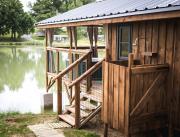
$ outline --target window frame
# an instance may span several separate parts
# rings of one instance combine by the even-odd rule
[[[126,42],[128,45],[128,53],[131,53],[132,51],[132,39],[131,41],[132,35],[132,25],[130,24],[118,24],[117,27],[117,34],[116,32],[117,36],[117,45],[116,43],[117,47],[117,60],[125,60],[129,58],[125,56],[122,56],[122,49],[121,51],[122,47],[120,43],[124,43],[122,41],[122,29],[126,27],[130,28],[129,29],[128,40],[128,42]]]

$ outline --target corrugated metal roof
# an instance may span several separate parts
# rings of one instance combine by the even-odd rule
[[[64,23],[75,22],[93,20],[111,18],[127,16],[134,15],[144,14],[162,12],[169,11],[180,10],[180,0],[103,0],[105,1],[96,2],[88,4],[61,14],[59,14],[55,16],[39,22],[35,25],[42,25],[55,24]]]

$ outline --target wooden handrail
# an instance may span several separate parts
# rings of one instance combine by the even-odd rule
[[[55,83],[56,79],[59,79],[57,78],[62,77],[70,71],[75,67],[89,55],[92,51],[87,52],[85,55],[82,56],[74,62],[71,64],[64,70],[59,73],[54,77],[53,77],[48,85],[48,89]]]
[[[77,78],[68,85],[69,88],[72,88],[75,84],[80,82],[84,79],[86,78],[97,70],[102,64],[102,62],[106,59],[103,58],[102,60],[98,62],[93,66],[89,69],[83,74],[79,77]]]
[[[47,50],[52,51],[54,50],[57,51],[69,52],[79,54],[85,54],[89,52],[89,50],[83,50],[69,49],[65,48],[51,47],[46,47]]]
[[[79,46],[77,47],[75,48],[77,49],[84,49],[82,50],[86,49],[90,49],[90,47],[88,46]],[[69,49],[69,46],[58,46],[55,48],[60,48]],[[105,46],[97,46],[97,49],[105,49]],[[76,47],[72,47],[72,49],[76,49],[74,48]]]

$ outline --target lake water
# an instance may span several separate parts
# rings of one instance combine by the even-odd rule
[[[45,51],[43,46],[0,46],[0,113],[3,112],[12,112],[29,113],[27,112],[36,113],[40,113],[44,111],[43,95],[46,94],[45,85]],[[55,92],[50,91],[53,93],[53,111],[56,111],[56,92]],[[63,103],[65,105],[67,101],[67,97],[65,96]],[[52,91],[55,91],[55,87],[54,90]]]

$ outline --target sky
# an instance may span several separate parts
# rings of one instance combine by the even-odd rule
[[[37,0],[20,0],[23,5],[23,6],[24,11],[27,11],[25,12],[30,11],[30,7],[29,9],[28,4],[29,2],[33,3]]]

